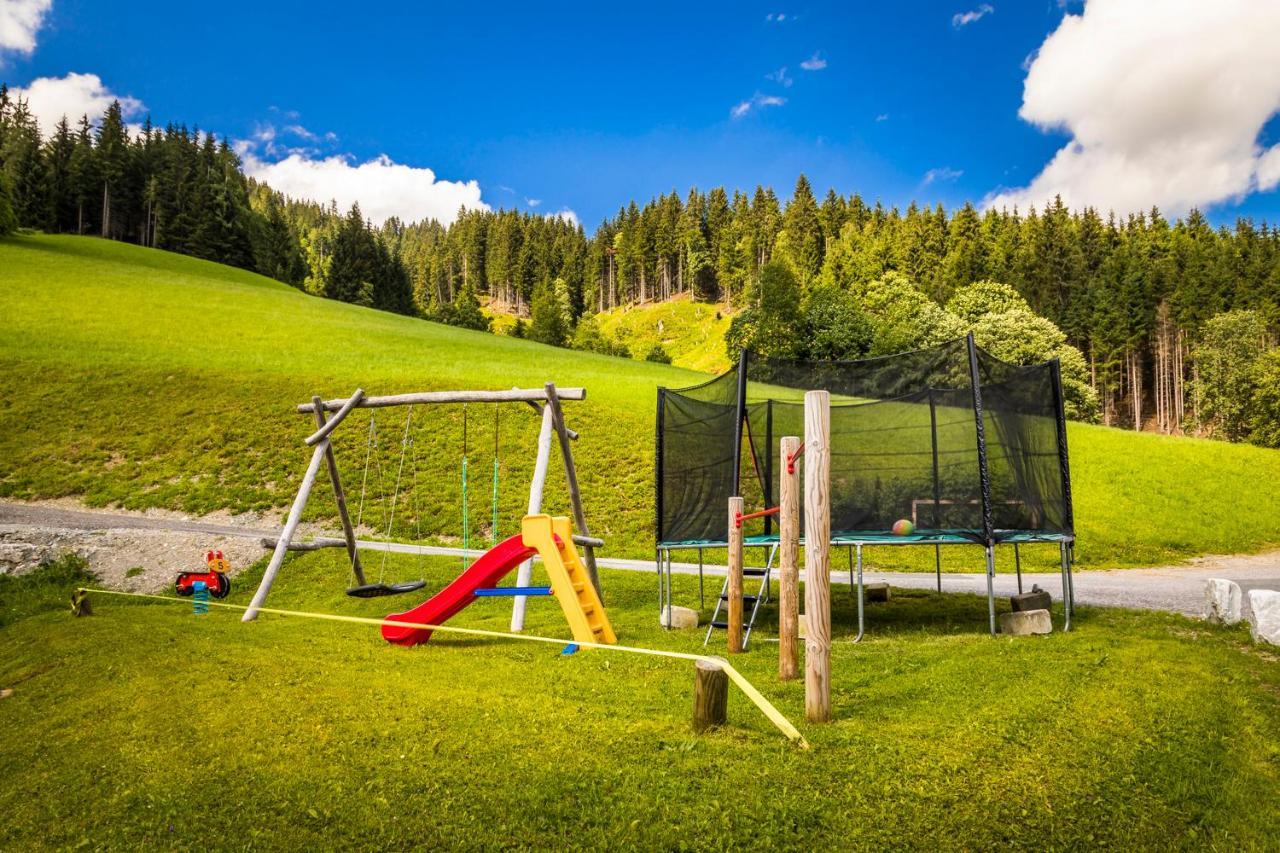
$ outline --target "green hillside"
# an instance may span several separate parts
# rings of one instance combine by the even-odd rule
[[[669,301],[614,309],[597,316],[601,332],[610,339],[627,346],[634,358],[642,358],[656,344],[661,344],[675,365],[699,371],[718,373],[727,370],[730,365],[725,351],[724,336],[731,319],[722,313],[722,306],[694,301],[683,294]]]
[[[88,238],[30,236],[0,240],[0,377],[6,389],[0,413],[0,495],[24,499],[76,495],[95,505],[171,508],[191,512],[262,509],[288,505],[307,457],[301,442],[311,424],[291,410],[314,393],[339,397],[359,386],[376,395],[423,389],[537,387],[547,380],[588,387],[588,401],[567,404],[570,420],[583,434],[576,451],[592,529],[609,538],[609,554],[643,557],[651,553],[654,388],[698,382],[704,375],[670,367],[541,346],[525,341],[467,331],[316,298],[253,274],[176,255]],[[1254,448],[1073,425],[1070,432],[1081,560],[1086,566],[1143,565],[1202,553],[1257,550],[1280,542],[1280,498],[1270,484],[1280,479],[1280,453]],[[462,455],[462,409],[453,407],[415,412],[419,517],[423,535],[451,536],[460,530],[458,473]],[[512,530],[526,502],[537,420],[528,408],[505,407],[499,424],[502,471],[501,528]],[[493,453],[493,408],[473,406],[467,412],[473,529],[488,535],[489,476]],[[364,460],[367,415],[336,442],[349,482],[358,481]],[[379,420],[382,459],[389,467],[396,460],[403,412]],[[553,465],[547,508],[564,509],[562,481]],[[949,568],[972,570],[972,559],[957,554]],[[876,553],[880,565],[914,557]]]

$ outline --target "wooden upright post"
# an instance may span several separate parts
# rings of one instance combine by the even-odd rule
[[[695,732],[700,733],[725,724],[727,716],[728,675],[722,667],[710,661],[700,659],[695,662],[695,686],[694,693],[693,726]]]
[[[742,497],[735,496],[728,499],[728,583],[727,587],[728,601],[728,652],[737,654],[743,650],[743,531],[739,517],[743,514],[744,502]]]
[[[583,536],[590,536],[582,503],[569,432],[566,426],[558,392],[554,383],[548,382],[545,386],[547,405],[553,411],[553,422],[557,433],[565,467],[566,479],[569,489],[576,531]],[[586,544],[583,549],[586,569],[598,596],[603,599],[593,547]]]
[[[805,695],[806,717],[811,722],[830,721],[830,654],[831,640],[830,573],[829,554],[831,525],[830,510],[830,425],[829,392],[819,390],[805,393],[805,529],[807,578],[806,583],[806,662]]]
[[[798,557],[800,533],[800,486],[798,469],[789,462],[801,445],[799,437],[789,436],[780,440],[780,502],[779,519],[780,549],[779,642],[779,676],[782,681],[796,679],[798,672]]]
[[[343,530],[350,562],[358,586],[364,586],[366,582],[358,551],[355,532],[349,516],[344,490],[341,482],[334,452],[330,443],[326,442],[326,450],[325,455],[329,474]],[[312,398],[315,409],[315,418],[318,430],[323,431],[327,420],[321,397],[317,395]]]
[[[554,410],[550,405],[541,410],[541,424],[538,441],[534,473],[530,487],[527,515],[535,515],[540,513],[549,461],[554,417]],[[511,632],[521,632],[524,628],[527,600],[525,596],[516,596],[513,601],[513,610],[511,622]],[[517,572],[517,587],[527,587],[531,584],[533,560],[530,559],[521,564]]]

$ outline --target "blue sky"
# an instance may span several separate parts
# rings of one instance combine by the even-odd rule
[[[1042,0],[873,4],[504,4],[423,4],[393,12],[371,5],[222,0],[210,14],[202,4],[53,1],[27,50],[4,52],[0,78],[20,86],[73,73],[98,75],[104,91],[137,99],[157,121],[180,120],[239,140],[260,170],[292,153],[307,164],[340,154],[353,166],[383,154],[397,165],[431,169],[437,182],[475,182],[483,204],[543,211],[573,211],[589,230],[632,197],[642,200],[673,188],[773,184],[784,198],[802,170],[821,193],[829,186],[890,204],[979,201],[1005,189],[1027,187],[1073,135],[1067,130],[1045,131],[1019,117],[1029,60],[1069,14],[1081,15],[1083,4]],[[1238,214],[1277,220],[1275,187],[1212,205],[1212,219],[1226,222]],[[1273,111],[1256,143],[1265,148],[1280,140]],[[415,202],[390,192],[389,210]],[[379,193],[377,180],[367,180],[366,193]]]

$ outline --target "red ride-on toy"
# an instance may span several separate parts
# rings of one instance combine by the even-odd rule
[[[231,585],[227,573],[229,569],[229,563],[224,557],[221,551],[209,551],[206,556],[207,567],[206,571],[180,572],[175,582],[175,592],[181,596],[191,596],[194,592],[194,583],[204,582],[212,598],[223,599],[230,593]]]

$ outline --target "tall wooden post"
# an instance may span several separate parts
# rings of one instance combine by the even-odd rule
[[[366,582],[356,542],[356,535],[350,519],[343,487],[341,482],[334,452],[330,443],[326,442],[326,451],[325,456],[343,531],[350,562],[357,585],[364,586]],[[321,398],[317,395],[312,398],[316,423],[319,430],[323,430],[327,420]]]
[[[806,643],[805,707],[807,719],[812,722],[824,722],[830,719],[830,668],[831,626],[829,549],[830,545],[830,427],[829,392],[819,390],[805,393],[805,529],[807,578],[805,587]]]
[[[739,518],[743,514],[744,502],[742,497],[736,496],[728,499],[728,652],[737,654],[743,650],[743,530]]]
[[[779,649],[779,677],[783,680],[796,679],[798,672],[798,559],[800,532],[800,486],[798,469],[791,461],[802,443],[798,437],[788,436],[780,440],[780,497],[779,524],[780,544]]]
[[[545,405],[542,409],[542,418],[538,441],[534,473],[530,487],[528,506],[528,515],[540,514],[546,477],[549,463],[554,419],[554,408]],[[527,600],[526,596],[515,596],[513,602],[513,611],[510,625],[512,632],[521,632],[524,628]],[[517,587],[527,587],[531,584],[533,560],[530,559],[521,564],[517,572]]]

